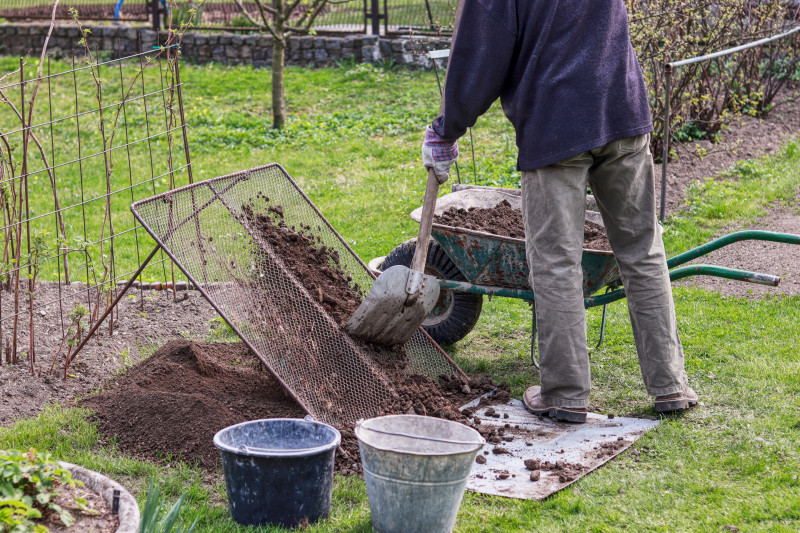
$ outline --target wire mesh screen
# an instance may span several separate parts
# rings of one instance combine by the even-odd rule
[[[280,218],[285,232],[303,228],[309,241],[333,260],[327,264],[344,274],[354,292],[363,297],[373,284],[373,278],[366,266],[354,253],[283,169],[274,164],[194,184],[135,203],[132,207],[134,214],[224,318],[301,404],[315,417],[333,424],[351,423],[360,418],[375,416],[393,396],[392,372],[411,372],[434,377],[461,371],[432,340],[420,331],[400,349],[388,350],[366,345],[348,336],[326,306],[329,301],[319,288],[316,292],[296,271],[287,266],[290,252],[256,223],[257,215]]]

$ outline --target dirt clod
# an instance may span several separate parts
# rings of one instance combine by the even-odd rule
[[[541,462],[539,460],[531,459],[527,459],[523,461],[525,466],[528,470],[534,471],[538,470],[540,467]]]

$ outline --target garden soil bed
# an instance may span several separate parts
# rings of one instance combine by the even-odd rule
[[[793,87],[784,87],[774,101],[774,108],[767,116],[760,118],[744,116],[723,127],[720,133],[720,141],[716,144],[706,141],[686,143],[676,143],[673,147],[678,156],[667,164],[667,181],[666,212],[668,216],[683,208],[686,197],[686,191],[694,182],[713,177],[731,167],[739,161],[777,154],[790,139],[800,134],[800,84],[795,83]],[[662,172],[662,166],[658,163],[655,167],[657,206],[660,205],[660,187]],[[698,156],[698,147],[708,154],[702,157]]]
[[[35,375],[30,374],[27,356],[14,366],[0,361],[0,427],[9,425],[19,418],[35,416],[48,404],[73,405],[75,398],[101,388],[115,374],[141,360],[143,353],[147,354],[169,340],[182,337],[199,339],[208,337],[215,325],[212,321],[218,315],[197,291],[179,291],[177,300],[173,298],[171,291],[132,291],[120,301],[115,316],[114,333],[110,334],[106,324],[98,330],[99,336],[86,344],[70,367],[68,379],[63,379],[63,353],[58,359],[55,373],[50,374],[49,370],[63,335],[62,322],[65,328],[69,325],[67,316],[76,302],[86,305],[86,287],[78,282],[60,288],[55,282],[39,282],[36,289],[37,303],[46,303],[34,315],[37,366]],[[29,342],[28,327],[27,298],[21,298],[20,338],[19,347],[20,353],[26,350]],[[13,294],[2,290],[0,294],[0,302],[4,318],[13,312]],[[4,336],[10,333],[11,320],[2,323]],[[64,298],[62,304],[58,303],[60,297]]]
[[[68,527],[61,520],[59,514],[49,510],[44,513],[42,518],[36,522],[44,526],[52,533],[69,533],[76,532],[99,533],[112,533],[118,530],[119,524],[119,516],[112,513],[102,496],[78,485],[73,488],[63,483],[58,488],[54,503],[69,511],[76,521]],[[77,498],[82,498],[88,511],[79,510],[76,502]]]

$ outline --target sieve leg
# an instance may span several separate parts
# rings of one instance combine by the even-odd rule
[[[90,339],[106,318],[113,310],[135,281],[143,271],[159,250],[161,247],[158,243],[150,254],[142,263],[137,271],[133,274],[114,300],[90,329],[70,357],[70,362],[74,359],[84,346]]]

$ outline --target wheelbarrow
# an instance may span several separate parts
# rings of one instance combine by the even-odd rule
[[[474,230],[433,223],[432,238],[427,259],[426,272],[438,277],[441,290],[436,306],[422,326],[438,344],[447,345],[462,339],[473,329],[480,315],[484,296],[517,298],[529,302],[533,310],[533,335],[536,335],[535,296],[529,282],[524,239],[501,236]],[[741,231],[724,236],[668,259],[667,263],[671,282],[697,275],[706,275],[777,287],[781,279],[776,276],[703,264],[683,265],[731,243],[747,240],[759,240],[800,245],[800,235],[760,231]],[[612,251],[585,249],[582,256],[584,304],[586,308],[603,306],[599,345],[603,343],[608,304],[626,298],[617,263]],[[520,190],[457,184],[453,192],[437,199],[435,216],[451,208],[493,208],[503,201],[508,201],[513,208],[521,210],[522,199]],[[387,268],[396,264],[409,265],[416,245],[413,239],[399,245],[385,257],[373,259],[369,264],[374,270]],[[586,220],[603,225],[600,213],[591,209],[594,200],[587,195]],[[421,207],[410,214],[412,220],[419,221]],[[536,366],[535,341],[532,345],[532,360]]]

